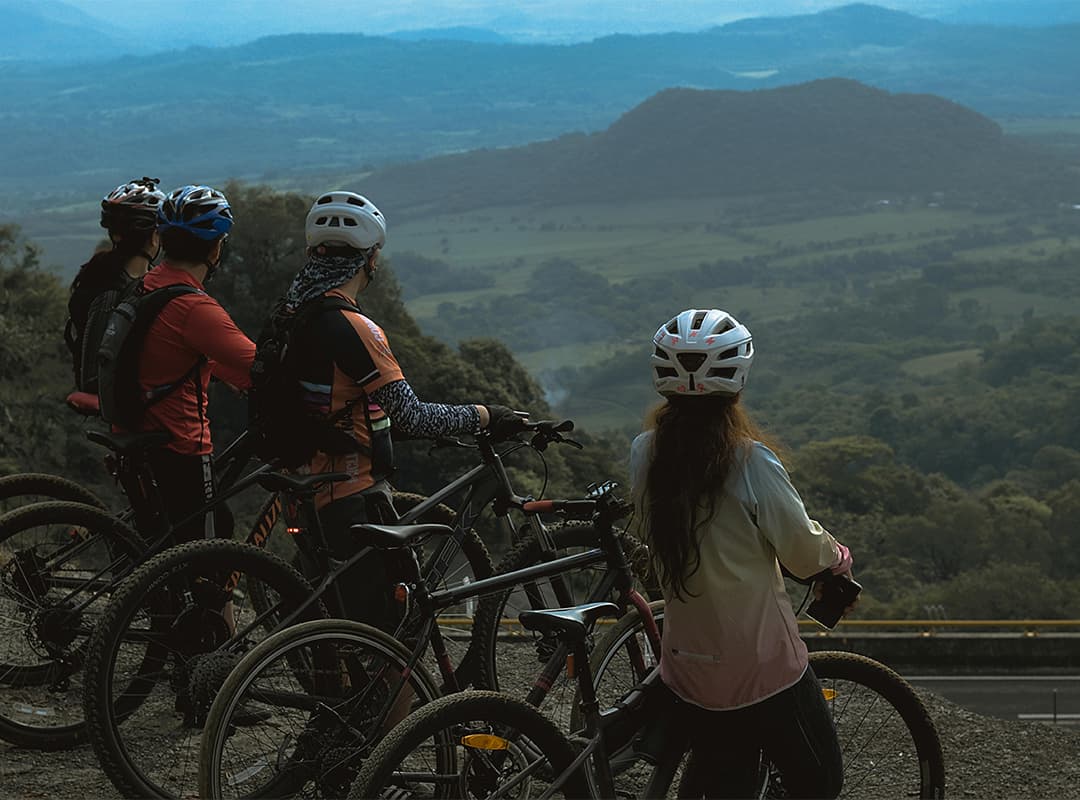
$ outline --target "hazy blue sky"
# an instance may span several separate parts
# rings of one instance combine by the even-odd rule
[[[333,30],[381,33],[404,29],[461,25],[486,27],[523,38],[589,37],[614,32],[649,32],[669,30],[695,30],[749,16],[809,13],[845,4],[831,0],[594,0],[382,0],[320,0],[311,3],[292,0],[146,0],[67,0],[70,4],[112,24],[141,32],[154,31],[164,40],[179,33],[186,37],[201,29],[208,41],[243,38],[271,33]],[[945,13],[971,0],[887,0],[877,4],[929,16]]]

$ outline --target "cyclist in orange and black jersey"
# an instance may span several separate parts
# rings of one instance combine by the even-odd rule
[[[318,452],[307,467],[312,472],[348,472],[350,479],[328,485],[316,497],[316,509],[331,548],[343,558],[357,549],[349,526],[393,516],[386,453],[389,423],[409,437],[428,438],[473,433],[488,427],[496,437],[506,437],[521,429],[522,418],[503,405],[452,405],[422,402],[409,386],[381,328],[361,313],[355,298],[371,283],[377,271],[379,252],[385,242],[386,220],[374,204],[358,194],[336,191],[318,197],[305,222],[309,261],[296,276],[284,300],[292,311],[319,297],[337,298],[344,306],[312,317],[293,337],[293,353],[308,410],[333,418],[334,425],[354,438],[358,448],[341,456]],[[389,580],[381,552],[374,552],[362,560],[343,583],[352,590],[346,600],[348,616],[392,631],[396,626],[398,610],[389,590]]]

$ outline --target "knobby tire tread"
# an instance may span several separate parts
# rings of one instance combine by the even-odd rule
[[[133,528],[109,513],[101,507],[78,502],[64,501],[46,501],[16,508],[0,517],[0,547],[11,538],[29,529],[42,525],[57,524],[81,526],[93,531],[94,535],[107,537],[111,552],[130,557],[134,565],[144,554],[144,543]],[[52,729],[43,729],[20,724],[0,716],[0,738],[18,746],[45,751],[70,749],[86,739],[86,721]],[[45,476],[51,479],[56,476]],[[26,476],[10,476],[20,478]]]
[[[890,702],[903,719],[912,736],[920,762],[926,765],[920,790],[920,798],[943,798],[945,794],[945,775],[944,758],[939,735],[927,708],[908,682],[888,666],[859,654],[840,651],[815,651],[810,653],[809,662],[819,680],[834,678],[848,680],[871,689]]]
[[[349,795],[349,800],[362,800],[377,796],[376,791],[382,788],[401,759],[423,742],[449,726],[473,720],[493,721],[506,724],[523,733],[538,747],[551,764],[553,772],[562,774],[575,757],[573,745],[555,725],[535,708],[524,701],[498,692],[474,690],[445,696],[422,707],[393,729],[374,750],[353,782]],[[567,796],[584,797],[585,793],[576,781],[564,787]]]
[[[275,575],[275,587],[280,590],[285,583],[299,599],[314,593],[311,585],[294,569],[278,556],[245,543],[228,540],[201,540],[176,546],[150,559],[127,578],[108,606],[91,639],[86,671],[85,715],[89,739],[107,776],[125,798],[168,797],[160,788],[147,782],[130,761],[117,730],[117,723],[111,708],[111,672],[118,644],[131,618],[144,602],[149,590],[154,584],[180,572],[194,559],[220,561],[225,572],[242,567],[246,574],[254,563],[261,562],[266,575]],[[318,603],[305,613],[326,617],[325,607]]]
[[[106,510],[106,504],[92,492],[76,482],[60,476],[46,473],[20,473],[0,478],[0,502],[23,496],[34,496],[47,497],[59,501],[78,502]]]
[[[227,677],[212,705],[205,724],[200,745],[199,797],[220,797],[215,767],[220,761],[218,750],[224,742],[221,732],[226,725],[231,707],[229,699],[250,683],[249,677],[256,671],[280,658],[279,653],[290,651],[296,641],[310,638],[318,634],[343,634],[357,641],[374,641],[394,654],[398,664],[404,669],[411,655],[405,646],[388,633],[360,622],[337,619],[328,619],[299,623],[269,637],[248,652]],[[411,682],[418,684],[426,695],[425,703],[440,697],[439,686],[422,663],[417,663],[410,675]]]

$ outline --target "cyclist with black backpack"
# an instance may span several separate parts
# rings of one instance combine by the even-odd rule
[[[158,215],[158,229],[165,254],[162,263],[146,275],[134,291],[133,307],[135,346],[123,348],[133,356],[126,364],[122,354],[113,367],[116,374],[111,387],[102,387],[102,411],[106,419],[130,430],[146,431],[163,430],[171,434],[171,441],[149,454],[149,464],[169,518],[175,522],[208,503],[214,496],[212,445],[207,408],[207,388],[212,375],[239,389],[248,388],[255,346],[204,288],[220,265],[224,243],[233,224],[231,208],[223,193],[209,187],[188,185],[172,191],[162,203]],[[222,504],[216,513],[174,530],[175,541],[231,536],[232,518]],[[148,313],[142,313],[150,298],[157,299]]]
[[[108,315],[121,293],[144,275],[160,255],[160,239],[156,230],[158,211],[166,197],[157,187],[158,179],[144,177],[117,186],[102,199],[100,224],[107,232],[111,248],[96,252],[89,261],[82,265],[71,286],[71,296],[68,304],[69,316],[63,336],[73,358],[75,383],[80,391],[97,394],[96,352]]]
[[[275,457],[311,472],[346,472],[350,479],[329,484],[315,497],[319,518],[331,548],[340,556],[350,555],[357,549],[350,525],[394,517],[387,480],[393,468],[390,425],[408,437],[427,438],[473,433],[487,427],[497,439],[522,431],[523,417],[503,405],[451,405],[422,402],[408,384],[381,328],[361,312],[356,299],[374,280],[386,234],[386,219],[372,201],[352,192],[332,191],[318,197],[305,220],[308,263],[298,272],[260,339],[253,374],[251,428],[262,439],[265,457]],[[382,553],[374,552],[356,566],[363,575],[350,575],[347,585],[357,588],[346,600],[348,616],[393,631],[399,610],[392,600]]]

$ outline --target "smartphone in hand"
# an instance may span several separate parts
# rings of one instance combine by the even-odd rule
[[[822,581],[822,596],[810,603],[806,611],[807,616],[813,619],[824,627],[832,630],[842,617],[846,608],[853,604],[861,591],[863,587],[852,579],[843,575],[830,575]]]

